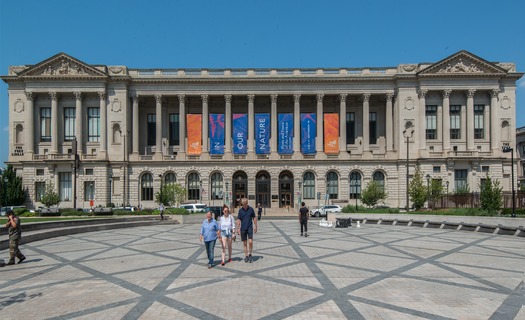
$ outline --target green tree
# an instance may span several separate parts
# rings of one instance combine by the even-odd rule
[[[54,205],[58,205],[61,201],[60,202],[60,197],[56,191],[55,192],[54,185],[51,183],[47,184],[46,183],[46,187],[44,193],[41,198],[40,202],[46,206],[47,207],[53,206]]]
[[[419,210],[423,207],[428,195],[427,191],[427,187],[423,183],[423,176],[419,167],[417,166],[412,180],[409,185],[409,193],[410,199],[413,203],[415,210]]]
[[[460,206],[462,207],[469,204],[471,199],[471,195],[470,188],[468,184],[464,184],[466,185],[459,186],[455,191],[453,195],[454,203],[455,201],[456,206]]]
[[[172,184],[164,184],[161,188],[159,192],[156,193],[155,198],[155,202],[160,205],[161,203],[165,206],[170,206],[174,204],[176,199],[175,192],[175,186]]]
[[[24,189],[23,190],[22,178],[16,175],[16,171],[14,170],[12,165],[8,165],[1,175],[1,182],[2,186],[0,199],[3,206],[11,205],[16,206],[23,205],[26,200],[26,193]]]
[[[493,180],[488,176],[486,180],[480,187],[480,200],[481,208],[489,212],[494,212],[500,209],[502,202],[502,189],[498,180]]]
[[[430,192],[428,196],[432,205],[439,199],[441,198],[444,193],[444,188],[442,184],[442,180],[438,179],[432,179],[431,181],[430,188]]]
[[[174,192],[175,198],[175,204],[177,208],[180,204],[186,200],[186,191],[184,187],[178,183],[173,185]]]
[[[363,191],[361,197],[362,203],[370,207],[375,205],[380,201],[378,200],[383,200],[387,198],[387,193],[385,192],[383,187],[376,181],[372,181],[367,184],[367,185]]]

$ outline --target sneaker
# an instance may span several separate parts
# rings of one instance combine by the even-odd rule
[[[303,233],[301,233],[300,236],[303,236]]]
[[[248,261],[248,256],[246,256],[244,260],[245,263],[249,262]]]
[[[221,263],[221,266],[224,266],[225,264],[225,262],[223,260]]]
[[[24,255],[21,259],[20,257],[18,264],[19,262],[19,264],[23,262],[26,258]]]
[[[232,261],[231,257],[228,261],[228,263],[231,263]]]
[[[208,269],[211,269],[212,265],[210,264],[208,264]]]
[[[14,260],[10,260],[6,265],[14,265],[15,263],[15,261]]]
[[[308,234],[303,235],[306,237],[308,237]]]
[[[253,261],[251,253],[249,256],[249,263],[252,263]]]

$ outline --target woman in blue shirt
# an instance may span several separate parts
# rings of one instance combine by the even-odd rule
[[[202,224],[201,228],[200,237],[200,242],[204,241],[209,262],[208,265],[208,269],[214,266],[214,249],[217,237],[220,235],[219,227],[215,219],[212,218],[212,213],[208,212],[205,219]]]

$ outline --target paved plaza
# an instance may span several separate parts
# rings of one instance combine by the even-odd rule
[[[524,277],[525,263],[525,238],[460,231],[400,226],[365,225],[345,229],[320,227],[314,220],[309,225],[310,237],[299,237],[299,223],[295,220],[261,220],[255,237],[253,263],[244,263],[241,241],[234,242],[234,262],[208,270],[204,246],[198,240],[200,225],[192,224],[176,225],[170,224],[94,232],[43,240],[22,245],[21,249],[28,259],[22,264],[0,268],[0,319],[525,319]],[[220,246],[216,243],[216,263],[220,263]],[[7,260],[8,250],[2,250],[0,257]]]

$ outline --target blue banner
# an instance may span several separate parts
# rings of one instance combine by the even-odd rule
[[[224,154],[225,132],[225,121],[224,114],[209,114],[209,127],[210,151],[209,149],[210,154]]]
[[[248,129],[247,131],[248,123],[248,118],[247,114],[233,114],[233,154],[247,154],[247,143],[248,135],[247,137]]]
[[[302,113],[301,116],[301,152],[304,154],[316,154],[316,113]]]
[[[271,129],[270,124],[271,124],[270,119],[270,113],[261,113],[259,114],[255,114],[255,135],[256,145],[255,154],[270,154],[270,145],[269,141]]]
[[[278,137],[279,135],[278,144],[278,154],[293,154],[293,137],[294,133],[293,132],[294,128],[293,127],[293,113],[278,113]]]

